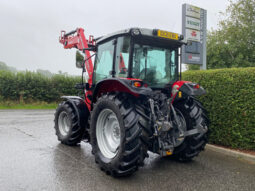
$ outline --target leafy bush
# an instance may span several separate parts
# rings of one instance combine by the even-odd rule
[[[234,148],[249,149],[255,150],[255,68],[234,68],[232,69],[225,69],[201,71],[192,71],[184,72],[183,75],[184,80],[186,80],[199,83],[202,86],[207,90],[207,95],[200,97],[200,99],[209,113],[209,117],[211,121],[210,130],[210,142],[226,146],[230,146]]]
[[[0,71],[0,96],[1,100],[19,101],[29,103],[36,101],[41,101],[50,103],[59,101],[61,95],[73,95],[77,94],[77,90],[73,87],[76,83],[80,82],[80,77],[72,77],[58,74],[53,76],[50,78],[43,75],[39,73],[29,72],[23,72],[13,73],[6,71]]]

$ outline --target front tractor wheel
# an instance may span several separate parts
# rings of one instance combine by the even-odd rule
[[[54,118],[55,125],[54,127],[59,141],[64,144],[71,146],[78,145],[76,144],[80,143],[83,137],[84,131],[85,129],[79,125],[77,113],[75,111],[68,103],[62,102],[58,107],[55,113],[55,120]]]
[[[97,102],[94,106],[91,117],[91,138],[92,152],[95,156],[95,162],[99,164],[100,169],[113,176],[124,176],[129,175],[135,172],[138,168],[144,158],[142,154],[142,145],[140,141],[141,129],[138,122],[139,120],[139,115],[135,112],[135,107],[131,100],[127,99],[124,100],[120,95],[104,95],[99,98]]]

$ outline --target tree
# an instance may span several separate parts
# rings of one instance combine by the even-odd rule
[[[8,66],[3,62],[0,62],[0,70],[8,70]]]
[[[17,72],[16,68],[8,66],[3,62],[0,61],[0,70],[9,71],[13,72]]]
[[[255,0],[239,0],[236,2],[230,1],[230,4],[226,10],[226,13],[222,14],[224,18],[219,23],[219,29],[210,31],[208,34],[207,45],[207,64],[209,69],[214,68],[246,67],[255,66]]]
[[[49,70],[37,69],[36,72],[42,74],[44,76],[48,77],[52,77],[53,75]]]

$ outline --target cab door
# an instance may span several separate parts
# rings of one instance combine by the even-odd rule
[[[99,44],[98,46],[96,59],[95,60],[93,78],[93,84],[95,84],[99,82],[101,80],[109,78],[112,78],[114,74],[113,69],[115,53],[115,49],[116,41],[115,39],[113,40],[111,40],[102,44]]]

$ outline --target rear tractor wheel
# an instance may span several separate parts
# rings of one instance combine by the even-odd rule
[[[142,130],[138,122],[139,120],[139,115],[136,113],[134,105],[130,99],[124,99],[119,95],[104,95],[100,97],[94,106],[91,117],[91,136],[92,152],[95,156],[95,162],[99,164],[100,169],[113,176],[124,176],[129,175],[135,172],[138,168],[144,158],[142,152],[142,145],[140,139],[140,137]]]
[[[209,120],[206,114],[207,113],[200,102],[194,99],[190,99],[185,102],[181,102],[174,105],[180,115],[181,120],[180,120],[185,127],[186,128],[182,130],[191,130],[197,127],[201,127],[206,130],[208,129],[209,124]],[[186,162],[190,161],[202,151],[208,141],[208,130],[207,132],[198,134],[184,138],[184,140],[180,140],[179,144],[177,146],[174,150],[173,155],[169,156],[181,161]]]

